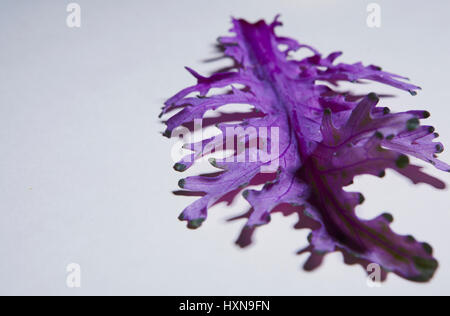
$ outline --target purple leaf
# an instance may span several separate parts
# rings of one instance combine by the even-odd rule
[[[221,159],[210,159],[211,164],[219,170],[215,174],[190,177],[180,180],[179,186],[189,192],[201,193],[201,197],[182,212],[180,219],[188,222],[188,228],[198,228],[206,218],[210,207],[222,201],[230,201],[241,191],[251,207],[250,211],[234,219],[247,219],[237,243],[243,247],[251,243],[251,237],[257,226],[270,223],[270,214],[279,211],[286,215],[298,212],[299,222],[295,227],[312,229],[309,239],[310,245],[299,253],[310,252],[311,256],[305,265],[305,270],[312,270],[320,265],[326,253],[342,251],[346,263],[377,263],[387,272],[393,272],[409,280],[424,282],[432,277],[438,265],[432,254],[432,247],[411,237],[398,235],[390,229],[391,215],[383,214],[372,220],[360,220],[354,211],[365,199],[363,194],[344,190],[357,176],[367,174],[383,178],[386,169],[392,169],[415,183],[426,183],[438,189],[446,188],[443,182],[421,171],[421,167],[410,164],[409,155],[418,158],[448,172],[450,166],[436,158],[443,150],[443,144],[432,141],[438,136],[432,127],[420,125],[430,115],[425,110],[393,113],[386,107],[378,107],[379,98],[374,92],[364,97],[335,92],[331,87],[342,81],[358,83],[362,80],[376,81],[415,94],[419,87],[406,82],[406,78],[386,72],[373,65],[334,63],[342,53],[336,52],[324,58],[318,51],[293,39],[275,35],[275,28],[282,24],[276,19],[270,25],[263,21],[252,24],[244,20],[233,19],[233,36],[219,38],[224,55],[234,60],[234,66],[224,72],[218,72],[209,77],[201,76],[192,69],[186,68],[197,80],[197,84],[181,91],[166,102],[162,115],[181,109],[167,120],[165,136],[170,136],[177,127],[191,125],[195,119],[203,119],[207,111],[216,110],[227,104],[247,104],[253,106],[255,112],[230,115],[230,119],[239,123],[227,123],[225,119],[216,118],[221,135],[184,145],[193,152],[174,165],[176,171],[186,171],[196,160],[223,149],[231,149],[231,153]],[[300,49],[310,50],[313,56],[299,60],[290,59],[290,53]],[[212,88],[226,88],[230,91],[220,94],[210,94]],[[266,182],[261,190],[244,188]],[[214,120],[208,117],[208,126]],[[228,133],[240,129],[241,133]]]

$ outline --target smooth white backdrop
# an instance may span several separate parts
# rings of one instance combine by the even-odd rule
[[[363,86],[362,90],[398,94],[397,98],[382,101],[394,110],[427,109],[434,115],[429,120],[442,135],[441,141],[450,146],[449,104],[450,92],[448,84],[450,45],[448,40],[450,3],[444,0],[427,3],[415,0],[377,1],[382,7],[382,28],[372,29],[366,26],[368,1],[297,0],[157,1],[80,0],[82,25],[78,30],[66,27],[66,6],[70,1],[31,1],[1,0],[0,8],[0,294],[54,294],[59,295],[100,294],[200,295],[278,295],[345,294],[367,295],[398,294],[417,295],[450,294],[450,220],[448,191],[437,191],[424,185],[414,186],[391,172],[384,180],[368,177],[358,178],[354,187],[364,192],[367,202],[357,210],[362,218],[371,218],[387,210],[395,216],[394,230],[403,234],[411,233],[434,246],[441,267],[429,284],[414,284],[392,274],[380,289],[366,286],[365,273],[360,267],[344,265],[340,254],[329,255],[320,269],[313,273],[302,272],[301,266],[307,257],[294,254],[306,244],[307,231],[296,231],[291,228],[297,218],[273,216],[271,224],[257,231],[255,244],[244,251],[232,244],[244,222],[225,223],[226,219],[247,209],[242,199],[230,207],[219,206],[211,210],[208,221],[197,231],[188,230],[176,219],[179,213],[193,199],[171,195],[181,175],[173,171],[170,152],[174,142],[159,135],[164,128],[157,117],[164,99],[195,81],[182,67],[190,66],[205,74],[220,65],[202,63],[203,59],[215,56],[213,42],[230,28],[230,16],[241,17],[254,21],[260,18],[271,20],[279,12],[285,25],[278,32],[314,46],[325,54],[338,50],[345,51],[340,61],[374,63],[389,71],[407,76],[424,89],[416,96],[379,85]],[[67,288],[65,267],[72,262],[81,265],[82,288]],[[427,167],[431,173],[450,183],[449,175]],[[444,152],[442,159],[450,161],[450,152]]]

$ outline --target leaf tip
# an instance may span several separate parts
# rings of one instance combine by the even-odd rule
[[[372,92],[367,95],[367,96],[369,100],[378,102],[379,101],[379,97],[376,93]]]
[[[419,127],[420,123],[419,119],[417,118],[413,118],[409,120],[408,119],[406,127],[408,131],[413,131],[417,129]]]
[[[187,168],[188,167],[184,164],[180,163],[176,163],[173,167],[175,171],[182,172],[186,170]]]
[[[404,155],[400,155],[396,161],[396,166],[401,169],[403,169],[407,167],[409,165],[410,161],[408,156]]]
[[[392,223],[394,220],[394,218],[392,214],[388,213],[384,213],[381,215],[387,222]]]
[[[165,130],[163,134],[164,137],[171,138],[171,136],[172,132],[169,130]]]
[[[438,267],[438,261],[432,258],[428,258],[418,257],[418,256],[413,258],[413,261],[416,268],[420,274],[410,278],[412,281],[421,282],[428,282],[433,276],[435,272]]]
[[[359,193],[359,203],[360,205],[364,203],[365,201],[365,196],[361,193]]]
[[[188,221],[188,223],[187,227],[190,229],[196,229],[200,227],[204,221],[206,219],[202,218],[198,218],[193,220]]]
[[[428,255],[432,255],[433,253],[433,249],[431,245],[425,242],[423,242],[422,245],[423,248]]]

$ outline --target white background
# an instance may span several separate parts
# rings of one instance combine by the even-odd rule
[[[193,199],[172,194],[181,175],[173,171],[170,151],[174,142],[159,135],[164,128],[157,118],[163,100],[194,81],[182,66],[190,66],[206,74],[217,66],[202,63],[203,59],[215,56],[212,44],[218,36],[227,34],[231,15],[254,21],[260,18],[271,20],[279,12],[285,25],[278,32],[314,46],[325,54],[338,50],[345,51],[340,61],[374,63],[389,71],[407,76],[424,89],[417,96],[378,85],[363,87],[364,91],[396,93],[399,97],[381,101],[395,110],[428,109],[433,115],[429,121],[442,136],[441,141],[450,146],[449,102],[450,92],[448,84],[450,46],[448,41],[450,3],[446,1],[376,1],[382,6],[382,28],[372,30],[366,26],[366,7],[369,1],[293,0],[265,1],[234,0],[220,1],[121,1],[79,0],[82,10],[82,28],[73,30],[66,26],[66,1],[33,1],[1,0],[0,8],[0,294],[46,294],[67,295],[90,294],[206,295],[407,294],[411,295],[450,294],[450,220],[448,191],[438,191],[423,185],[415,186],[391,172],[384,180],[362,176],[354,187],[363,191],[368,201],[357,211],[362,218],[371,218],[386,210],[394,214],[393,228],[400,234],[410,233],[434,246],[441,267],[429,284],[415,284],[391,274],[381,288],[368,288],[364,271],[358,266],[344,266],[340,254],[329,255],[320,269],[313,273],[302,272],[301,267],[307,257],[294,254],[306,244],[307,231],[293,231],[294,217],[273,216],[271,224],[259,229],[253,247],[243,250],[232,244],[244,222],[225,223],[226,219],[246,210],[246,203],[239,201],[231,207],[219,206],[211,210],[208,221],[197,231],[188,230],[176,217]],[[82,266],[82,288],[66,288],[66,264],[77,262]],[[450,183],[449,175],[427,167],[430,172]],[[440,158],[450,161],[447,151]]]

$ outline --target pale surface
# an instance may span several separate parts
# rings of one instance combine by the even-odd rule
[[[270,20],[279,12],[285,25],[279,32],[314,46],[325,54],[335,50],[345,51],[341,61],[375,63],[390,71],[409,77],[424,89],[414,98],[405,93],[375,85],[363,90],[398,94],[399,98],[382,101],[395,110],[409,108],[428,109],[433,115],[430,121],[442,136],[442,142],[450,146],[448,59],[450,54],[448,14],[450,2],[442,0],[427,4],[422,1],[378,1],[382,7],[382,28],[370,30],[366,25],[366,1],[357,0],[347,1],[248,1],[110,1],[79,0],[82,10],[82,29],[70,29],[65,25],[67,1],[2,1],[0,11],[0,294],[58,294],[249,295],[358,294],[367,295],[394,294],[450,294],[450,220],[448,191],[437,191],[425,186],[414,186],[392,173],[382,180],[370,177],[359,179],[354,186],[365,193],[368,202],[358,210],[362,217],[370,218],[384,211],[392,212],[396,220],[393,226],[398,233],[411,233],[433,245],[441,266],[434,280],[427,285],[418,285],[391,275],[381,288],[368,288],[361,267],[343,265],[341,255],[329,255],[319,270],[313,273],[303,272],[300,268],[306,257],[294,254],[306,244],[307,231],[295,231],[290,228],[297,219],[274,216],[271,224],[257,231],[256,244],[245,251],[232,245],[243,222],[223,223],[228,217],[246,210],[245,202],[239,201],[231,208],[217,207],[210,212],[210,218],[200,230],[190,231],[175,218],[192,199],[171,195],[181,175],[173,171],[170,151],[173,143],[159,135],[163,128],[156,118],[164,99],[194,81],[182,67],[188,65],[204,73],[215,68],[213,64],[201,64],[202,59],[214,56],[212,43],[229,29],[230,16]],[[66,265],[73,262],[82,266],[82,288],[73,290],[66,287]],[[450,176],[427,167],[431,172],[450,183]],[[449,151],[440,156],[450,162]]]

